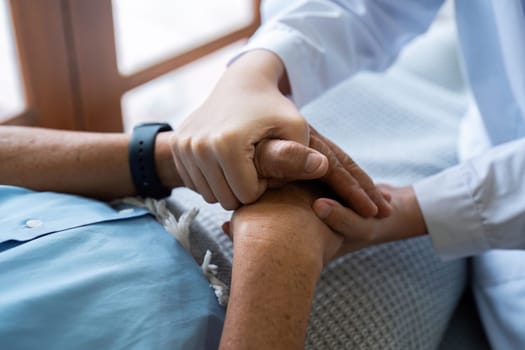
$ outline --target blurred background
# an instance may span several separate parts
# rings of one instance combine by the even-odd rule
[[[229,60],[260,24],[259,10],[261,1],[253,0],[43,0],[0,0],[0,123],[30,125],[68,129],[100,131],[130,130],[134,124],[143,121],[167,121],[175,125],[197,107],[211,90]],[[452,7],[448,2],[434,27],[453,27]],[[279,10],[283,5],[282,1],[268,0],[263,2],[263,17]]]
[[[137,121],[166,120],[175,124],[197,106],[210,91],[231,57],[258,26],[260,1],[252,0],[111,0],[0,0],[0,123],[19,124],[82,130],[109,131],[129,130]]]

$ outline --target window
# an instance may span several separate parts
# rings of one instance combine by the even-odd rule
[[[10,9],[7,0],[0,0],[0,121],[16,115],[22,112],[25,107],[25,99],[23,95],[23,91],[21,77],[17,59],[17,55],[10,15]]]
[[[125,93],[122,99],[122,105],[125,130],[131,130],[133,126],[140,122],[151,121],[166,121],[175,126],[203,102],[209,94],[225,68],[228,61],[241,46],[243,42],[237,42],[158,78]]]
[[[0,123],[35,125],[47,127],[96,131],[122,131],[124,126],[146,118],[184,115],[201,99],[195,91],[208,91],[224,67],[226,57],[234,51],[219,50],[247,38],[255,31],[260,21],[259,10],[260,0],[195,0],[189,1],[169,0],[0,0],[0,70],[0,91],[10,91],[13,95],[0,100]],[[158,105],[168,88],[173,93],[173,102],[166,99]],[[11,17],[7,8],[8,3],[11,8]],[[18,46],[18,57],[13,49]],[[8,21],[14,25],[12,32]],[[208,78],[196,78],[205,74]],[[25,81],[23,88],[19,80]],[[123,119],[123,109],[127,115]]]
[[[158,0],[112,0],[113,7],[118,68],[121,73],[130,74],[167,58],[198,46],[216,38],[247,26],[252,22],[253,10],[253,3],[245,0],[194,0],[190,1]]]

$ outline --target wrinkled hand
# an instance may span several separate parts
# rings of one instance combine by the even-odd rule
[[[329,166],[326,174],[321,179],[330,186],[333,191],[337,195],[357,213],[364,217],[376,217],[380,218],[389,216],[391,212],[391,207],[389,203],[389,196],[382,193],[376,186],[370,177],[341,149],[335,144],[319,133],[312,127],[310,127],[310,147],[324,154],[329,159]]]

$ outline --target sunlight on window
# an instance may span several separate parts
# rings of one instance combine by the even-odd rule
[[[23,111],[25,105],[19,69],[17,62],[17,58],[16,47],[14,43],[12,25],[9,14],[8,0],[0,0],[0,121]]]
[[[239,50],[243,43],[238,42],[181,68],[130,91],[123,96],[122,103],[125,129],[129,131],[136,123],[151,121],[167,121],[174,126],[181,121],[192,111],[200,105],[204,99],[210,92],[224,70],[228,61]]]
[[[129,74],[146,67],[165,58],[193,47],[249,24],[252,20],[253,10],[253,4],[251,0],[193,0],[189,1],[177,0],[112,0],[113,7],[118,66],[121,73]]]

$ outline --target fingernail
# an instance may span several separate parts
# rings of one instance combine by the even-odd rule
[[[304,171],[307,173],[313,173],[317,171],[319,169],[323,162],[324,157],[319,154],[315,153],[311,153],[307,156],[304,167]]]
[[[326,203],[321,203],[317,205],[316,205],[314,209],[317,216],[321,219],[325,219],[329,216],[332,211],[332,206]]]

